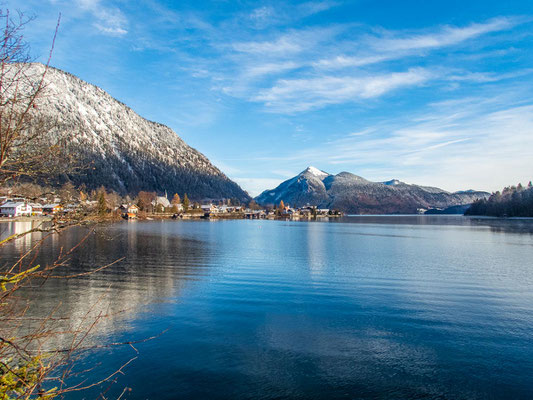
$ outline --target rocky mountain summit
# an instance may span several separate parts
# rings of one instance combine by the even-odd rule
[[[38,101],[37,108],[39,116],[53,120],[55,127],[52,134],[64,135],[68,153],[73,154],[82,167],[75,173],[67,172],[63,179],[71,180],[75,185],[85,184],[90,190],[102,185],[123,194],[134,194],[141,190],[174,193],[187,193],[191,199],[206,199],[234,198],[244,201],[250,200],[248,194],[211,163],[203,154],[188,145],[173,131],[167,126],[145,119],[101,89],[70,74],[51,67],[45,77],[46,91]],[[33,63],[32,68],[37,77],[45,66]]]
[[[477,191],[467,191],[451,193],[439,188],[414,185],[408,184],[395,179],[384,182],[373,182],[348,172],[342,172],[336,175],[329,174],[314,167],[308,167],[298,175],[283,182],[274,189],[265,191],[254,199],[260,204],[278,204],[282,200],[286,204],[296,207],[301,207],[308,204],[326,208],[338,209],[346,213],[361,214],[416,213],[418,209],[445,208],[453,206],[470,204],[479,199],[488,198],[489,193]]]

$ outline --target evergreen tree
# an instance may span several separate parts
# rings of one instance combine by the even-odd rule
[[[533,186],[529,184],[526,190],[521,184],[504,188],[502,192],[495,192],[486,200],[479,200],[473,203],[471,207],[465,212],[465,215],[482,215],[500,217],[533,217]]]
[[[104,190],[100,190],[98,196],[98,201],[97,210],[99,215],[101,215],[101,216],[106,214],[107,210],[106,194]]]
[[[185,192],[183,199],[183,206],[184,212],[188,212],[189,208],[189,199],[186,193]]]

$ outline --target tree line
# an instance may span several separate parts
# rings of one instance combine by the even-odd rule
[[[76,186],[70,181],[58,187],[26,182],[12,182],[0,187],[0,196],[15,198],[17,197],[24,198],[33,202],[41,202],[54,203],[58,197],[62,205],[67,205],[73,203],[92,201],[99,202],[98,209],[110,211],[122,205],[136,204],[141,211],[152,212],[158,212],[169,211],[161,209],[156,201],[159,196],[156,191],[147,191],[141,190],[135,195],[122,195],[117,191],[108,189],[102,185],[95,189],[90,189],[84,184]],[[168,199],[173,209],[181,203],[185,211],[190,208],[200,208],[200,201],[189,197],[188,193],[184,192],[182,197],[176,193]],[[242,202],[237,198],[210,200],[219,205],[238,206],[247,204]],[[255,201],[251,200],[248,204],[251,208],[257,208]]]
[[[494,193],[487,199],[481,199],[473,203],[471,207],[465,212],[465,215],[475,215],[501,217],[533,217],[533,183],[530,181],[526,188],[520,183],[516,186],[505,187],[502,192],[498,191]]]

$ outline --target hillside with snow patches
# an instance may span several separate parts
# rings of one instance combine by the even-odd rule
[[[360,214],[416,213],[418,209],[442,208],[470,204],[479,199],[488,197],[490,193],[474,191],[466,191],[451,193],[439,188],[414,185],[407,184],[395,179],[384,182],[373,182],[348,172],[342,172],[336,175],[329,174],[314,167],[309,167],[298,175],[283,182],[274,189],[265,191],[254,199],[260,204],[278,205],[280,201],[295,207],[299,207],[307,205],[316,205],[323,208],[337,209],[347,213]]]
[[[241,201],[249,201],[249,195],[211,163],[203,154],[186,144],[176,133],[166,126],[145,119],[101,89],[70,74],[50,67],[46,74],[44,95],[38,100],[36,113],[55,122],[56,127],[52,134],[66,137],[67,152],[75,156],[82,168],[76,173],[68,172],[55,180],[58,184],[70,179],[75,185],[85,184],[90,190],[103,185],[122,194],[135,194],[141,190],[185,194],[194,199],[207,199],[235,198]],[[36,76],[45,69],[42,64],[31,64],[32,73]]]

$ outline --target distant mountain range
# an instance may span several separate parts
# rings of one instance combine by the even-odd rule
[[[188,145],[173,131],[164,125],[146,120],[101,89],[61,70],[50,68],[45,77],[46,92],[44,96],[38,100],[37,111],[40,116],[53,120],[56,127],[55,133],[67,136],[66,144],[68,153],[73,154],[83,168],[77,173],[67,172],[65,176],[57,178],[59,182],[69,180],[76,185],[85,184],[90,190],[103,185],[122,194],[136,194],[139,190],[186,194],[192,199],[209,199],[235,198],[244,201],[250,200],[248,194],[219,170],[201,153]],[[44,69],[43,64],[32,64],[33,74],[37,77]]]
[[[489,197],[490,193],[471,190],[451,193],[439,188],[407,184],[395,179],[384,182],[372,182],[348,172],[343,172],[333,175],[310,166],[295,177],[285,181],[274,189],[265,191],[255,198],[256,202],[263,205],[271,204],[276,206],[281,201],[295,207],[300,207],[308,204],[326,208],[337,209],[347,213],[360,214],[416,213],[418,209],[445,208],[454,206],[470,204],[479,199],[485,199]]]

